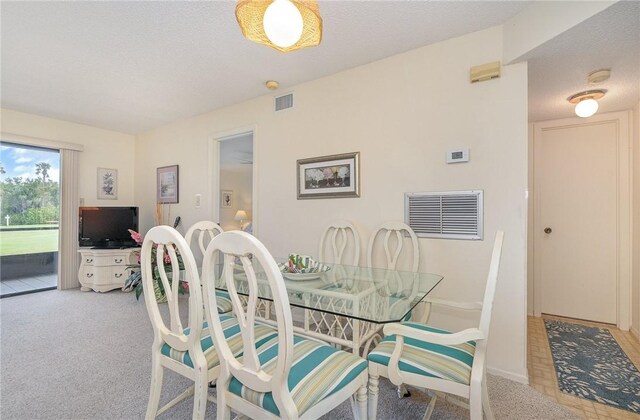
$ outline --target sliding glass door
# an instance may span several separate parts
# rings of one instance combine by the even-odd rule
[[[0,264],[2,268],[0,272],[0,297],[7,297],[36,291],[53,289],[57,285],[60,207],[60,151],[5,142],[0,142]]]

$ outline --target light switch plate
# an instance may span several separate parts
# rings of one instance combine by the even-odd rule
[[[446,161],[448,164],[451,163],[457,163],[468,162],[469,160],[469,150],[468,148],[466,149],[461,149],[451,150],[447,152],[447,156]]]
[[[201,194],[196,194],[195,197],[195,206],[196,208],[200,208],[201,206]]]

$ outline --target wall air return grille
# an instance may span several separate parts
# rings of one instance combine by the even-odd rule
[[[405,221],[414,231],[418,237],[452,239],[483,240],[483,191],[479,190],[465,191],[410,193],[405,193]]]
[[[275,111],[281,111],[286,109],[293,108],[293,93],[291,93],[281,96],[275,98]]]

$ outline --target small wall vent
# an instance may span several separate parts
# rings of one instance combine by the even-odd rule
[[[291,93],[281,96],[275,98],[275,112],[280,111],[294,107],[293,106],[293,93]]]
[[[479,190],[471,191],[432,192],[418,193],[405,193],[405,221],[414,231],[418,237],[453,239],[483,240],[483,191]]]

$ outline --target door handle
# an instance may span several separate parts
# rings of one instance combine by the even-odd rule
[[[552,229],[550,227],[546,227],[544,230],[545,233],[548,234],[552,233]]]

